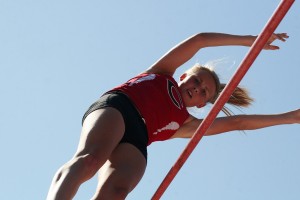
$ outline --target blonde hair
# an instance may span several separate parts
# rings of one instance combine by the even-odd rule
[[[242,87],[238,86],[233,92],[229,99],[227,103],[232,105],[238,108],[247,107],[253,102],[253,98],[250,97],[247,89]],[[216,86],[216,93],[213,98],[213,99],[209,102],[213,104],[219,96],[221,92],[222,92],[226,85],[226,84],[220,82],[219,78],[215,71],[211,68],[205,67],[199,64],[195,64],[193,67],[186,71],[187,76],[188,75],[195,74],[200,70],[204,70],[210,73],[214,79]],[[232,115],[233,113],[230,109],[225,106],[221,110],[228,116]]]

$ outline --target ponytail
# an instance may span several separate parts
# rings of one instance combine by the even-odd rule
[[[227,103],[238,107],[248,107],[253,101],[254,100],[250,97],[248,92],[246,88],[241,87],[237,86],[239,87],[236,87],[229,99]],[[225,87],[227,85],[222,83],[220,86],[220,90],[223,90]]]
[[[250,106],[253,101],[253,98],[250,97],[248,92],[246,88],[240,87],[239,86],[235,88],[235,89],[227,102],[229,104],[234,106],[238,108],[246,107]],[[222,110],[227,116],[231,116],[233,113],[232,111],[225,106],[222,109]],[[217,96],[218,97],[221,92],[222,92],[226,85],[227,84],[221,83],[219,88],[219,92]],[[213,102],[210,103],[214,103],[216,99],[216,97]]]

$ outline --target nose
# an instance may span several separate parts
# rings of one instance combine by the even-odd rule
[[[197,93],[199,92],[199,89],[196,87],[194,87],[194,92]]]

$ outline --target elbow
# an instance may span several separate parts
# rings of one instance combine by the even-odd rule
[[[219,35],[213,32],[202,32],[197,34],[197,38],[198,44],[202,47],[200,48],[212,47],[219,46],[223,46],[225,43],[225,39],[223,38]]]
[[[209,33],[204,32],[200,32],[193,36],[195,39],[197,43],[199,48],[201,48],[208,47],[209,45],[208,40],[209,42],[210,35],[209,37]]]

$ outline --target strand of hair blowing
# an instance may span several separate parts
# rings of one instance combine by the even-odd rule
[[[227,102],[227,103],[237,107],[248,107],[254,101],[253,98],[250,97],[249,94],[248,90],[245,88],[238,86],[234,91]],[[225,105],[222,109],[223,112],[228,116],[232,115],[232,113]],[[219,94],[225,88],[226,84],[222,83],[220,85],[220,89]]]

